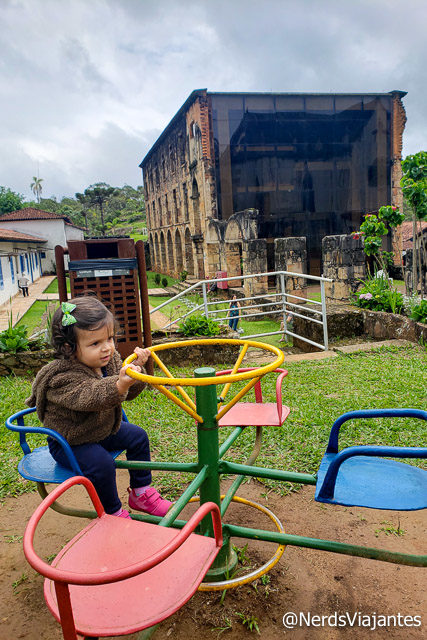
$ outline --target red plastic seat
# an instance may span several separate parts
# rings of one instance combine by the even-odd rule
[[[290,408],[282,404],[282,385],[284,378],[288,375],[288,371],[279,368],[274,371],[280,374],[277,379],[276,386],[276,403],[264,403],[262,395],[261,383],[259,379],[254,387],[256,402],[239,402],[230,409],[219,421],[219,426],[282,426],[290,412]],[[237,372],[245,372],[254,370],[257,368],[240,368]],[[216,372],[217,376],[230,373],[233,370],[227,370]]]
[[[105,513],[93,486],[87,478],[75,476],[53,490],[35,511],[27,526],[24,537],[24,552],[28,561],[34,569],[46,577],[44,589],[45,598],[50,611],[61,624],[64,640],[77,640],[76,633],[91,637],[118,636],[133,633],[154,625],[176,612],[194,594],[222,545],[220,511],[215,503],[204,503],[181,530],[115,517]],[[74,484],[84,484],[99,515],[65,546],[50,565],[41,560],[34,550],[33,541],[36,528],[40,519],[49,507],[62,493]],[[197,525],[210,511],[213,519],[215,538],[206,537],[192,533]]]

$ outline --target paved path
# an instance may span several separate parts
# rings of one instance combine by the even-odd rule
[[[44,291],[56,276],[43,276],[28,286],[29,295],[24,298],[21,292],[20,292],[14,296],[11,300],[0,307],[0,331],[7,329],[10,312],[12,312],[13,325],[28,311],[28,310],[36,300],[58,300],[58,293],[43,293]]]
[[[166,297],[170,295],[170,293],[166,290],[162,288],[155,288],[151,289],[148,289],[148,295],[151,296],[156,296],[160,297],[164,296]]]
[[[58,300],[58,293],[44,293],[44,291],[57,276],[49,275],[51,276],[43,276],[33,283],[29,284],[29,295],[25,298],[20,291],[11,300],[0,307],[0,331],[5,330],[8,326],[10,311],[12,311],[13,324],[15,324],[28,310],[36,300]],[[151,317],[155,325],[160,328],[166,325],[169,321],[168,317],[160,311],[152,313]],[[160,288],[148,290],[148,295],[168,295],[167,291]]]

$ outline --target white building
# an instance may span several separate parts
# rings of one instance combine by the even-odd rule
[[[0,306],[4,304],[18,292],[18,278],[24,276],[28,279],[30,283],[39,278],[42,274],[42,257],[45,253],[46,239],[0,227]]]
[[[68,240],[83,240],[84,236],[83,229],[74,225],[67,216],[60,216],[54,213],[35,209],[31,207],[4,214],[0,216],[0,229],[10,229],[25,234],[29,234],[34,237],[43,238],[46,243],[43,248],[41,257],[42,259],[42,273],[55,273],[56,269],[54,251],[55,245],[67,246]]]

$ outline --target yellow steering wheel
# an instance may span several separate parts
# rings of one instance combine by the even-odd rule
[[[153,386],[170,399],[198,422],[202,424],[203,420],[197,413],[195,404],[182,387],[187,386],[200,386],[224,384],[220,397],[216,419],[218,420],[230,409],[266,374],[273,371],[283,363],[285,354],[279,349],[271,345],[251,340],[219,338],[212,339],[188,340],[177,342],[167,343],[149,347],[153,359],[167,377],[153,376],[128,369],[127,374],[134,379],[142,381]],[[224,344],[240,345],[242,348],[230,374],[198,378],[174,378],[172,374],[160,359],[156,352],[196,345],[223,345]],[[249,347],[261,349],[273,353],[277,358],[271,363],[250,371],[237,373]],[[242,390],[238,392],[234,398],[221,408],[231,384],[243,380],[251,380]],[[174,386],[181,395],[184,401],[166,389],[165,385]],[[130,364],[138,357],[133,353],[124,360],[123,366]]]

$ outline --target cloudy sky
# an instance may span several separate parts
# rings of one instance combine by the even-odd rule
[[[104,181],[116,186],[142,184],[139,162],[192,90],[204,87],[211,91],[384,92],[397,89],[409,92],[404,101],[408,119],[404,136],[404,155],[427,148],[427,37],[427,1],[421,0],[0,0],[0,183],[30,198],[30,181],[38,172],[43,181],[43,197],[71,195],[95,182]]]

